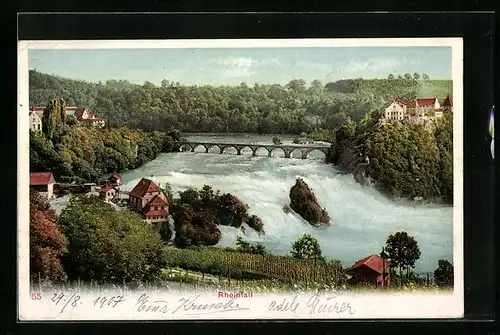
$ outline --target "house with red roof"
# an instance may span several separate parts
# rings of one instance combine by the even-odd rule
[[[166,199],[163,195],[155,195],[145,206],[141,212],[145,220],[151,222],[156,222],[165,221],[169,215],[168,206],[169,205]]]
[[[52,199],[54,196],[53,189],[54,183],[55,185],[55,180],[51,172],[30,172],[30,188],[35,190],[44,196],[46,196],[48,200]]]
[[[94,113],[90,113],[85,107],[74,107],[70,106],[65,108],[65,114],[68,116],[74,116],[78,122],[88,122],[97,127],[101,127],[101,128],[105,126],[105,119],[96,117]],[[43,115],[44,107],[34,106],[30,106],[30,129],[34,131],[41,130],[41,122]]]
[[[391,263],[377,255],[373,254],[355,262],[356,263],[345,272],[351,277],[348,281],[349,284],[358,285],[382,285],[387,286],[390,282],[389,270]]]
[[[116,187],[115,189],[113,186],[114,185],[107,185],[105,186],[99,190],[99,198],[107,202],[113,200],[117,193]]]
[[[391,104],[385,109],[383,116],[379,121],[380,124],[384,124],[393,121],[405,122],[415,124],[424,124],[425,121],[444,116],[443,113],[447,109],[442,107],[437,98],[433,97],[431,98],[419,98],[415,100],[404,100],[396,97]],[[451,98],[444,99],[449,105],[451,102]]]
[[[444,100],[442,104],[441,103],[441,108],[443,112],[449,111],[447,112],[453,113],[453,103],[452,98],[448,95]]]
[[[75,117],[77,121],[81,121],[89,118],[89,114],[88,110],[84,107],[66,107],[65,110],[66,115],[69,116],[71,115]]]
[[[142,214],[143,219],[149,222],[156,222],[165,221],[169,214],[169,203],[159,186],[149,179],[143,178],[138,183],[129,193],[129,208]]]
[[[94,113],[90,113],[88,117],[89,118],[84,119],[85,122],[89,122],[90,123],[94,126],[101,127],[101,128],[105,126],[105,122],[103,118],[96,118]]]

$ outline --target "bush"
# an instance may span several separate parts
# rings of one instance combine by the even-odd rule
[[[171,212],[175,222],[176,232],[175,243],[180,247],[185,247],[193,245],[212,245],[217,244],[221,237],[221,234],[218,225],[225,225],[240,228],[244,222],[251,228],[260,233],[264,233],[264,229],[262,221],[257,215],[249,215],[248,210],[248,206],[242,202],[235,196],[229,193],[221,194],[218,190],[214,192],[211,186],[205,184],[201,190],[192,188],[180,193],[180,201],[171,207]]]
[[[118,283],[138,281],[146,282],[158,279],[165,262],[162,252],[163,244],[160,235],[151,225],[144,222],[138,214],[125,210],[116,211],[111,205],[105,203],[95,196],[79,195],[81,196],[72,197],[68,205],[61,213],[59,220],[63,231],[68,238],[69,242],[68,254],[63,258],[63,265],[70,279],[80,279],[84,281],[96,280],[111,283]]]
[[[245,241],[240,237],[238,235],[236,243],[237,247],[238,246],[236,250],[240,252],[252,254],[258,254],[262,255],[265,254],[265,247],[259,244],[255,245],[255,246]]]
[[[454,270],[453,266],[449,261],[445,260],[439,260],[438,263],[438,267],[434,272],[434,280],[436,285],[440,287],[453,287],[454,283]]]

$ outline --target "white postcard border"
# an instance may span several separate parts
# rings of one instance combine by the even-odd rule
[[[382,38],[378,39],[237,39],[201,40],[148,40],[30,41],[18,41],[18,190],[18,313],[20,320],[62,320],[68,317],[54,314],[52,319],[47,313],[51,314],[48,305],[43,308],[30,299],[29,260],[29,159],[28,114],[26,110],[29,105],[28,49],[126,49],[149,48],[268,48],[299,47],[408,46],[447,46],[452,48],[452,71],[454,106],[454,168],[453,257],[455,273],[455,283],[453,293],[443,293],[430,295],[426,293],[392,294],[387,295],[373,294],[360,296],[354,295],[344,297],[365,306],[372,306],[357,311],[355,317],[359,319],[394,318],[458,318],[463,316],[464,307],[463,260],[463,40],[459,38]],[[187,319],[256,319],[325,318],[308,314],[287,316],[270,312],[265,308],[272,299],[277,299],[278,295],[267,295],[256,298],[251,304],[263,309],[232,316],[228,313],[220,315],[191,317]],[[115,315],[104,315],[102,311],[89,308],[80,314],[71,316],[70,320],[160,320],[186,318],[179,316],[157,316],[153,318],[132,312]],[[350,316],[330,316],[330,318],[351,318]]]

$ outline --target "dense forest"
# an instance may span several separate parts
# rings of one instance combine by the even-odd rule
[[[367,112],[379,111],[395,97],[410,99],[428,95],[443,99],[452,92],[452,80],[430,80],[427,76],[415,74],[397,77],[391,76],[386,79],[350,79],[327,83],[316,80],[309,84],[300,79],[291,81],[286,85],[273,84],[248,86],[245,82],[238,86],[186,86],[164,80],[159,87],[147,81],[142,85],[133,84],[127,81],[109,80],[105,83],[93,83],[48,75],[33,70],[29,72],[30,92],[30,104],[45,106],[48,100],[62,98],[68,106],[78,106],[85,107],[105,118],[109,127],[121,126],[148,131],[167,131],[176,129],[182,132],[284,133],[290,134],[311,133],[326,133],[322,130],[337,128],[350,120],[360,120]]]
[[[180,144],[180,133],[174,130],[166,132],[134,130],[124,127],[98,129],[89,124],[82,124],[76,123],[65,117],[64,108],[65,101],[61,99],[53,99],[47,104],[42,121],[43,125],[43,132],[30,132],[30,171],[52,171],[57,180],[67,176],[79,182],[86,181],[94,181],[103,174],[137,168],[149,161],[155,159],[160,152],[167,152],[178,151]]]
[[[367,118],[358,122],[349,122],[336,130],[332,138],[332,145],[326,160],[353,174],[357,180],[363,182],[371,179],[382,192],[397,197],[431,199],[439,199],[447,203],[453,203],[453,118],[452,114],[445,112],[442,118],[434,120],[428,128],[417,125],[396,122],[378,126],[375,119]]]

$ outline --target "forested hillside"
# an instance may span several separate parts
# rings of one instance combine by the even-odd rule
[[[80,181],[93,181],[104,173],[118,172],[139,167],[149,161],[155,159],[160,152],[171,152],[179,150],[180,136],[179,132],[175,130],[164,132],[146,132],[139,130],[132,130],[126,127],[120,127],[100,129],[88,124],[80,124],[69,121],[64,112],[64,101],[60,99],[53,99],[48,102],[42,121],[43,125],[43,132],[30,132],[30,172],[49,171],[58,179],[64,176]]]
[[[369,120],[365,122],[350,122],[337,129],[332,136],[332,145],[326,160],[353,174],[358,181],[362,181],[366,178],[370,178],[383,193],[393,196],[413,199],[417,197],[425,199],[440,199],[447,203],[453,203],[453,115],[446,112],[442,118],[436,119],[430,131],[421,126],[403,123],[388,124],[378,127],[373,125],[376,120]]]
[[[92,83],[53,76],[30,70],[30,104],[45,106],[48,100],[63,98],[68,106],[85,106],[105,119],[109,126],[125,126],[135,129],[166,131],[176,129],[182,132],[235,132],[258,133],[295,133],[310,132],[320,129],[334,129],[350,120],[359,120],[368,112],[379,111],[395,97],[410,99],[425,95],[435,96],[443,100],[447,94],[452,94],[451,81],[436,81],[408,76],[399,78],[366,80],[362,79],[350,79],[324,84],[317,79],[309,84],[302,80],[292,80],[286,85],[259,85],[249,86],[243,83],[238,86],[186,86],[164,80],[160,86],[147,82],[142,85],[133,84],[126,81],[109,80],[105,83]]]

